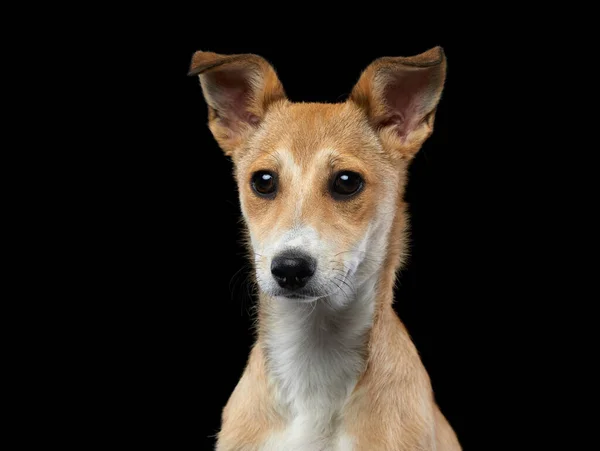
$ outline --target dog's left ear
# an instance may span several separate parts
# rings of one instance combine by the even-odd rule
[[[444,85],[446,70],[446,60],[442,47],[435,47],[421,54],[410,57],[383,57],[376,60],[367,67],[352,91],[350,99],[364,110],[373,126],[378,132],[385,147],[409,159],[415,155],[425,141],[432,133],[435,113]]]

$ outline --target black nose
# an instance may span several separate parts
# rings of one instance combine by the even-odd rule
[[[274,258],[271,265],[271,271],[274,278],[282,288],[292,289],[296,289],[304,287],[310,278],[315,272],[316,266],[316,261],[309,256],[297,253],[284,253]]]

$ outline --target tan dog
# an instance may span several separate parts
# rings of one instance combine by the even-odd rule
[[[226,55],[197,51],[193,57],[189,75],[199,75],[203,93],[209,108],[209,127],[223,151],[232,158],[260,294],[258,336],[243,375],[223,411],[222,424],[216,447],[217,451],[290,450],[461,450],[457,437],[435,403],[429,377],[408,334],[392,308],[394,281],[406,251],[407,213],[403,198],[408,164],[432,132],[436,108],[443,89],[447,61],[441,48],[437,47],[414,57],[381,57],[366,68],[347,101],[339,104],[293,103],[287,100],[282,85],[270,64],[258,55]]]

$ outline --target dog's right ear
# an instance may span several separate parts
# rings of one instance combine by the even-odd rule
[[[269,106],[278,101],[285,99],[285,92],[272,66],[262,57],[252,54],[222,55],[210,52],[198,51],[193,55],[188,76],[199,75],[202,91],[209,108],[209,128],[226,155],[232,155],[249,137],[256,129],[263,119]]]

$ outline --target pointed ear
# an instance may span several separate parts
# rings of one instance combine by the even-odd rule
[[[410,57],[385,57],[377,59],[366,68],[352,91],[350,99],[365,111],[373,127],[377,130],[385,147],[407,158],[412,158],[432,132],[435,113],[444,85],[446,69],[446,60],[442,47],[435,47],[421,54]]]
[[[271,104],[285,98],[285,93],[272,66],[260,56],[251,54],[227,55],[198,51],[193,56],[188,76],[199,75],[202,91],[209,108],[209,128],[226,155],[230,155],[243,144],[259,125]]]

